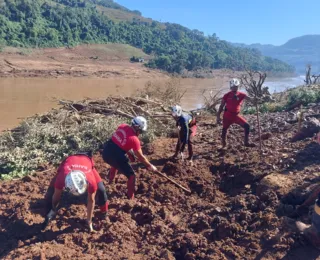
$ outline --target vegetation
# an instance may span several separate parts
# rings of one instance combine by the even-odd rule
[[[236,70],[241,70],[246,66],[254,70],[285,72],[294,72],[292,67],[280,61],[267,57],[263,57],[259,51],[251,49],[245,49],[234,47],[225,41],[219,40],[216,35],[206,36],[198,30],[191,30],[180,25],[167,23],[163,25],[156,22],[149,23],[138,20],[116,23],[98,11],[98,5],[114,8],[123,8],[112,1],[98,0],[1,0],[2,7],[0,11],[0,43],[16,47],[47,47],[72,46],[82,43],[125,43],[141,49],[146,53],[156,57],[146,65],[152,68],[158,68],[173,73],[180,73],[184,70],[196,70],[200,68],[228,68]]]
[[[298,102],[302,102],[302,105],[307,105],[311,103],[316,103],[320,102],[320,88],[316,89],[303,88],[295,90],[289,92],[288,99],[286,106],[289,107],[297,103]]]
[[[276,100],[279,102],[269,102],[263,103],[259,108],[260,113],[268,113],[279,112],[284,111],[289,108],[296,104],[300,104],[304,106],[308,106],[309,104],[316,103],[320,103],[320,86],[313,86],[313,88],[307,87],[301,87],[294,89],[285,91],[287,92],[285,96],[281,94],[276,94],[284,100]],[[250,106],[246,106],[243,111],[244,114],[256,114],[256,109]]]

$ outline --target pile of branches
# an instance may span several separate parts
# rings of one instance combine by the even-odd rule
[[[132,119],[138,115],[151,118],[159,125],[163,125],[162,119],[170,117],[170,111],[169,107],[166,108],[164,104],[158,101],[137,97],[110,97],[106,99],[96,100],[92,100],[88,99],[78,102],[71,101],[65,100],[59,100],[60,105],[62,105],[64,109],[68,110],[73,111],[80,115],[97,114],[101,114],[105,116],[110,116],[115,115],[129,119]]]
[[[49,164],[56,165],[66,156],[72,153],[84,151],[97,151],[111,136],[119,124],[124,123],[131,124],[131,119],[138,115],[146,117],[148,121],[148,131],[142,135],[141,139],[143,143],[151,142],[155,137],[171,135],[174,128],[174,121],[171,117],[169,106],[165,105],[160,100],[135,97],[107,97],[109,98],[99,100],[87,99],[81,101],[57,100],[61,106],[59,109],[54,109],[47,113],[40,115],[36,115],[25,120],[16,128],[5,132],[0,135],[0,178],[6,178],[20,177]]]

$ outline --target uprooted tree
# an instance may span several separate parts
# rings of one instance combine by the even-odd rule
[[[313,84],[315,84],[320,83],[320,74],[318,75],[314,75],[316,74],[312,75],[312,77],[314,80],[313,79]]]
[[[307,84],[305,85],[310,85],[314,84],[313,85],[318,83],[320,78],[320,73],[319,75],[313,74],[311,77],[311,73],[312,67],[309,63],[306,67],[306,74],[304,82]]]
[[[257,71],[246,70],[246,74],[242,75],[241,80],[242,85],[244,86],[249,98],[250,98],[250,102],[256,109],[257,122],[258,126],[259,140],[260,153],[262,153],[262,147],[261,132],[259,110],[260,112],[260,105],[265,102],[271,99],[271,95],[269,92],[268,87],[264,87],[263,85],[268,74]]]
[[[306,79],[303,81],[307,84],[305,85],[310,85],[312,84],[311,75],[311,66],[310,64],[306,66]]]

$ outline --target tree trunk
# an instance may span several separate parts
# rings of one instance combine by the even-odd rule
[[[260,156],[262,153],[262,143],[261,134],[260,119],[259,112],[260,114],[259,110],[259,106],[257,102],[256,104],[257,118],[258,128],[259,140],[259,144]]]

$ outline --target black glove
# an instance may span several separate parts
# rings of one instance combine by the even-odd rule
[[[49,213],[47,215],[44,222],[42,224],[42,230],[44,230],[52,219],[54,219],[56,215],[56,213],[52,208]]]

